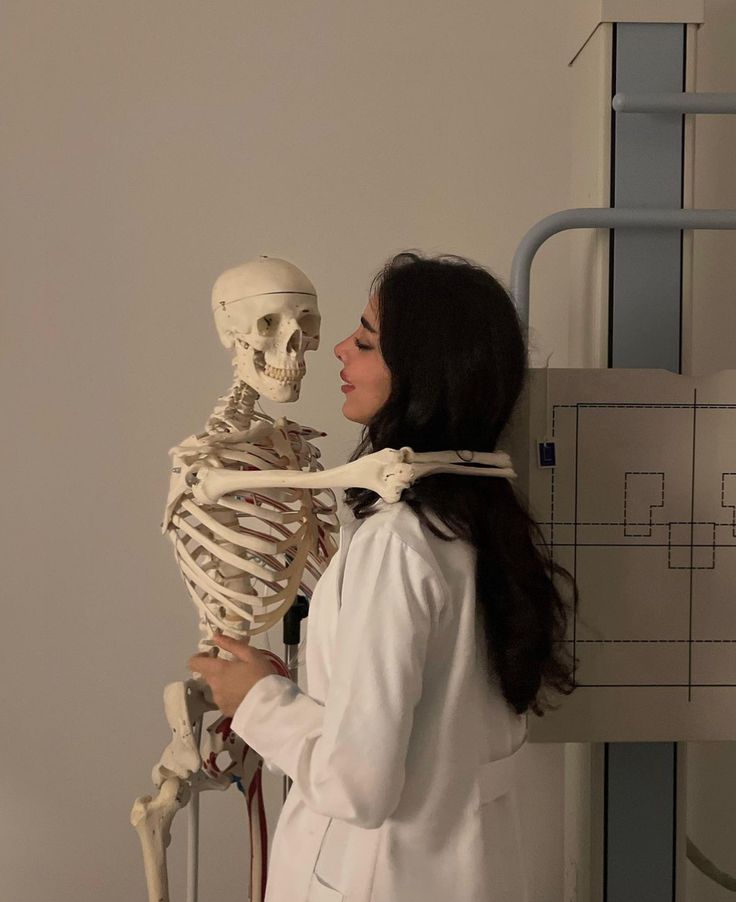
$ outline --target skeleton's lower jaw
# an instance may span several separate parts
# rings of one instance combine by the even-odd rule
[[[278,380],[261,371],[257,371],[257,378],[252,382],[261,396],[278,403],[288,403],[297,400],[300,394],[301,384],[301,380],[295,381]]]

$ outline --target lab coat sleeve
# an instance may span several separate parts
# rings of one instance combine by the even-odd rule
[[[421,696],[424,668],[430,633],[446,602],[445,584],[432,565],[388,527],[366,528],[355,535],[346,554],[333,664],[324,705],[300,690],[292,680],[275,674],[259,679],[234,714],[231,728],[263,757],[290,777],[307,805],[317,812],[365,828],[377,828],[397,807],[404,783],[406,758],[415,707]]]

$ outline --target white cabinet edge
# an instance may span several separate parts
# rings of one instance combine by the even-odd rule
[[[576,0],[572,16],[571,33],[573,40],[568,65],[572,65],[580,52],[600,25],[607,22],[691,24],[702,24],[705,20],[705,0]]]

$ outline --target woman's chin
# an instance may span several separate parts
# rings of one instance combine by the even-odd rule
[[[365,425],[365,418],[363,417],[357,412],[351,409],[350,399],[346,398],[343,404],[342,411],[343,416],[347,419],[354,422]]]

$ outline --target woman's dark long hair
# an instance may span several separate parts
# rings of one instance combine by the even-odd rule
[[[429,258],[407,251],[392,257],[372,281],[370,294],[377,299],[381,354],[391,374],[390,396],[363,431],[361,441],[349,460],[386,448],[410,447],[417,452],[445,450],[493,451],[524,387],[527,370],[527,349],[517,311],[508,292],[485,268],[455,254]],[[569,695],[574,689],[572,666],[564,642],[569,610],[553,581],[555,572],[571,582],[576,606],[579,594],[572,574],[551,559],[545,539],[522,499],[506,478],[475,478],[460,474],[437,474],[417,480],[401,497],[437,537],[450,541],[461,537],[476,548],[476,598],[482,617],[490,668],[498,674],[503,695],[518,714],[530,709],[539,716],[552,706],[545,695],[550,690]],[[367,489],[351,488],[344,497],[358,520],[368,515],[379,495]],[[425,508],[433,512],[452,534],[444,535],[426,518]]]

